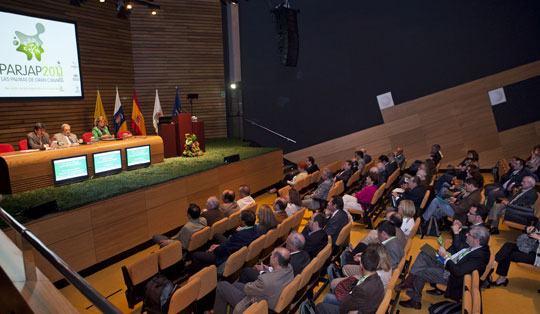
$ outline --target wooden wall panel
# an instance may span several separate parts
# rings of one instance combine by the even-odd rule
[[[398,146],[402,146],[409,161],[428,158],[431,145],[437,143],[441,145],[445,157],[443,165],[460,163],[469,149],[475,149],[479,152],[481,168],[489,168],[499,159],[503,157],[509,158],[515,155],[526,157],[534,145],[540,144],[540,121],[502,132],[498,132],[487,93],[490,90],[540,75],[540,60],[532,63],[477,80],[382,110],[385,123],[377,126],[286,154],[284,157],[295,162],[303,161],[306,156],[313,156],[320,167],[338,159],[343,160],[352,157],[351,148],[358,149],[364,146],[373,157],[394,151]]]
[[[70,5],[69,1],[47,0],[40,1],[22,0],[14,1],[0,0],[0,7],[35,14],[77,22],[81,70],[84,98],[75,100],[42,99],[32,100],[0,100],[0,143],[10,143],[18,150],[17,142],[25,138],[36,122],[44,122],[51,136],[58,132],[62,123],[70,123],[73,132],[80,137],[93,128],[93,116],[98,88],[111,128],[115,99],[115,88],[118,87],[124,112],[130,129],[134,88],[143,113],[148,134],[156,134],[152,124],[155,89],[159,88],[161,104],[165,115],[171,114],[175,96],[174,89],[178,85],[183,109],[189,109],[186,93],[199,93],[199,99],[194,102],[194,111],[205,123],[207,137],[226,137],[225,98],[220,96],[224,90],[224,74],[221,21],[221,2],[211,0],[160,0],[161,8],[158,15],[152,17],[147,7],[136,6],[128,20],[116,17],[116,1],[97,2],[88,0],[79,7]]]

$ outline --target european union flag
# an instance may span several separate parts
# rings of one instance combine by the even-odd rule
[[[179,96],[177,87],[176,90],[176,92],[175,101],[172,114],[172,118],[173,118],[178,114],[182,112]]]

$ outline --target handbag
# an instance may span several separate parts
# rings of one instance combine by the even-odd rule
[[[345,299],[356,285],[358,281],[355,276],[350,276],[338,283],[334,290],[334,293],[339,302],[343,302]]]
[[[504,221],[508,221],[527,226],[532,225],[532,222],[536,221],[535,210],[532,206],[528,207],[520,206],[512,204],[507,204],[506,207],[504,217]]]
[[[521,234],[516,240],[516,245],[520,251],[527,254],[533,251],[536,251],[536,244],[537,240],[533,238],[529,237],[529,235],[527,234]]]

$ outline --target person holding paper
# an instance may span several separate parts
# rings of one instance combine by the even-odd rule
[[[78,145],[78,140],[76,135],[72,133],[71,132],[71,128],[69,124],[62,124],[61,129],[61,133],[56,133],[53,137],[53,142],[55,141],[57,142],[59,146],[69,146],[74,144]]]
[[[473,226],[467,233],[467,237],[466,241],[469,246],[451,255],[441,245],[437,251],[438,258],[423,251],[419,254],[414,263],[408,276],[400,285],[396,286],[396,290],[400,291],[404,289],[411,299],[406,301],[399,301],[400,305],[407,308],[421,309],[422,291],[426,283],[434,283],[448,285],[444,296],[454,299],[460,299],[462,295],[463,283],[463,279],[466,274],[470,274],[477,269],[482,275],[490,259],[490,252],[488,244],[490,236],[489,230],[485,227],[481,226]]]

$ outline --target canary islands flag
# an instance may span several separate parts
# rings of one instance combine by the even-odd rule
[[[132,121],[131,125],[133,130],[136,135],[146,135],[146,132],[144,118],[137,100],[135,91],[134,90],[133,101],[132,117]]]
[[[127,125],[120,100],[118,89],[117,87],[116,90],[116,98],[115,102],[114,115],[113,114],[115,133],[117,134],[121,131],[127,131]]]

